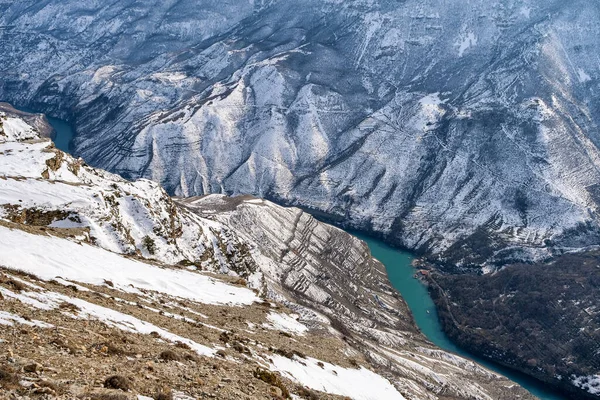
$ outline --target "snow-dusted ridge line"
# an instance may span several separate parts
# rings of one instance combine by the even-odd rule
[[[116,253],[135,254],[169,264],[181,263],[210,271],[228,273],[251,278],[256,268],[251,258],[247,256],[244,245],[236,239],[236,234],[217,222],[201,218],[176,206],[159,184],[143,179],[133,182],[127,181],[116,175],[87,166],[81,159],[76,159],[54,148],[51,141],[43,138],[21,119],[0,114],[0,120],[8,135],[0,135],[0,153],[4,156],[0,167],[0,193],[0,216],[19,222],[38,223],[57,228],[78,229],[77,234],[80,239]],[[148,249],[147,240],[152,244],[152,250]],[[51,218],[47,225],[44,218]],[[18,135],[24,129],[26,133]]]

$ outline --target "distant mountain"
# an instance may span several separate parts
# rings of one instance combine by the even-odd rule
[[[0,98],[70,120],[76,128],[75,152],[94,165],[131,178],[147,177],[158,181],[172,194],[189,196],[211,193],[252,194],[326,213],[329,217],[388,238],[396,244],[431,255],[434,259],[464,266],[533,260],[597,244],[600,239],[598,210],[600,174],[599,89],[600,5],[595,1],[523,0],[505,1],[375,0],[223,1],[201,0],[86,2],[70,0],[0,1]]]

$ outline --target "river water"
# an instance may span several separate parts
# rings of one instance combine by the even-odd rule
[[[74,130],[71,125],[67,122],[63,120],[45,115],[48,121],[55,131],[55,136],[53,140],[55,147],[67,153],[71,154],[72,147],[71,147],[73,138],[75,134]],[[17,109],[29,113],[40,114],[40,112],[31,109],[27,107],[15,106]]]
[[[426,337],[432,342],[443,349],[473,360],[486,367],[503,375],[517,383],[542,400],[566,400],[566,398],[557,394],[539,382],[525,375],[472,355],[461,349],[450,341],[443,331],[439,322],[435,306],[424,284],[413,276],[416,272],[411,263],[414,258],[408,253],[393,248],[376,239],[354,232],[350,232],[368,244],[373,256],[385,265],[391,283],[402,296],[407,303],[413,314],[416,324]],[[62,120],[51,117],[47,118],[57,133],[54,142],[56,147],[66,152],[70,152],[74,131],[68,123]]]
[[[64,121],[56,118],[46,117],[54,129],[56,134],[55,138],[53,140],[56,148],[68,153],[71,153],[71,145],[74,135],[74,131],[71,126],[71,125]]]
[[[487,368],[505,376],[526,389],[535,396],[543,400],[566,400],[567,398],[557,393],[542,383],[526,375],[473,355],[456,346],[445,334],[438,319],[436,309],[425,285],[418,279],[414,277],[416,271],[412,264],[414,257],[408,253],[393,248],[378,240],[356,232],[350,232],[354,235],[365,241],[368,245],[373,256],[385,265],[390,281],[394,287],[402,296],[410,308],[418,327],[429,340],[441,348],[477,362]]]

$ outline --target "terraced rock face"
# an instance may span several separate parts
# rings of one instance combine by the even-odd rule
[[[76,127],[75,151],[92,164],[132,178],[145,177],[159,181],[170,193],[185,196],[211,193],[252,194],[318,210],[360,228],[380,234],[402,246],[423,251],[439,260],[464,265],[538,259],[565,250],[589,246],[600,238],[598,227],[599,140],[598,123],[598,43],[600,9],[595,1],[460,1],[323,0],[231,2],[196,1],[84,3],[73,0],[0,2],[0,97],[69,119]]]
[[[405,302],[391,289],[382,265],[372,258],[365,243],[342,231],[318,221],[302,211],[249,197],[230,198],[216,195],[189,199],[172,199],[154,182],[143,180],[132,182],[90,166],[54,148],[53,143],[9,108],[0,109],[0,326],[0,343],[10,350],[0,355],[0,390],[22,396],[43,394],[69,398],[100,399],[121,394],[155,396],[163,389],[174,393],[174,398],[269,399],[287,398],[286,392],[312,399],[396,400],[409,399],[531,399],[531,395],[513,383],[467,360],[436,348],[417,331]]]

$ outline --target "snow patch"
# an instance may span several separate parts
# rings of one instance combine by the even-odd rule
[[[112,309],[101,306],[76,298],[71,297],[55,292],[24,292],[18,295],[3,288],[2,293],[8,297],[15,298],[23,303],[42,310],[50,310],[55,308],[62,303],[69,303],[78,307],[77,314],[64,313],[72,318],[93,319],[98,320],[109,326],[117,328],[127,332],[145,334],[149,334],[155,332],[162,338],[173,343],[182,342],[188,345],[200,355],[213,356],[217,351],[203,345],[199,344],[192,340],[172,333],[150,323]],[[54,326],[37,320],[27,321],[8,312],[0,311],[0,324],[8,325],[12,325],[11,321],[48,328]]]
[[[0,325],[13,326],[15,322],[23,325],[40,327],[41,328],[51,328],[55,326],[41,321],[35,320],[26,320],[23,318],[14,314],[4,311],[0,311]]]
[[[594,395],[600,394],[600,375],[591,375],[587,376],[577,376],[576,378],[574,375],[571,381],[575,386],[580,388]]]
[[[187,77],[184,73],[178,72],[162,72],[151,75],[151,77],[166,83],[170,83],[171,84],[179,82],[187,78]]]
[[[418,101],[420,107],[418,111],[411,121],[411,125],[419,131],[426,132],[433,128],[436,124],[446,112],[442,106],[447,100],[441,100],[439,96],[441,94],[436,92],[425,96]]]
[[[579,68],[577,72],[578,72],[578,78],[580,83],[585,83],[591,81],[592,79],[583,69]]]
[[[113,74],[118,70],[116,66],[111,65],[107,65],[101,67],[96,70],[92,78],[92,81],[97,84],[101,83],[104,81],[108,81]]]
[[[524,6],[520,8],[520,14],[526,18],[527,19],[529,19],[532,11],[531,7],[525,6]]]
[[[185,270],[166,269],[126,258],[111,252],[84,244],[80,244],[53,237],[33,235],[22,231],[0,227],[0,263],[10,269],[19,269],[33,274],[44,280],[49,280],[59,277],[69,280],[97,285],[102,285],[107,277],[120,289],[129,292],[138,292],[135,288],[151,290],[208,304],[248,305],[258,300],[257,296],[249,289],[227,284],[205,275]]]
[[[0,129],[0,140],[15,141],[32,139],[38,137],[38,133],[28,124],[23,120],[19,118],[7,117],[0,119],[1,124]]]
[[[305,333],[308,329],[305,325],[299,322],[291,315],[277,313],[272,312],[266,316],[269,321],[270,321],[271,325],[267,324],[263,325],[266,327],[290,333],[301,335]]]
[[[477,43],[477,38],[473,32],[468,32],[460,36],[455,43],[458,48],[458,56],[461,57],[464,55],[465,51],[471,47],[474,47]]]
[[[365,368],[355,369],[350,369],[327,363],[311,358],[303,359],[302,363],[296,360],[292,360],[275,354],[272,358],[274,369],[287,377],[312,389],[348,397],[354,400],[401,400],[405,399],[387,379]]]
[[[141,320],[129,315],[82,300],[75,298],[69,298],[59,294],[51,293],[61,298],[65,297],[64,301],[77,305],[81,310],[77,316],[86,319],[94,318],[106,324],[106,325],[115,327],[125,331],[143,334],[149,334],[155,331],[162,338],[171,342],[181,342],[187,344],[193,350],[200,355],[213,356],[217,351],[195,342],[190,339],[179,336],[150,323]]]

